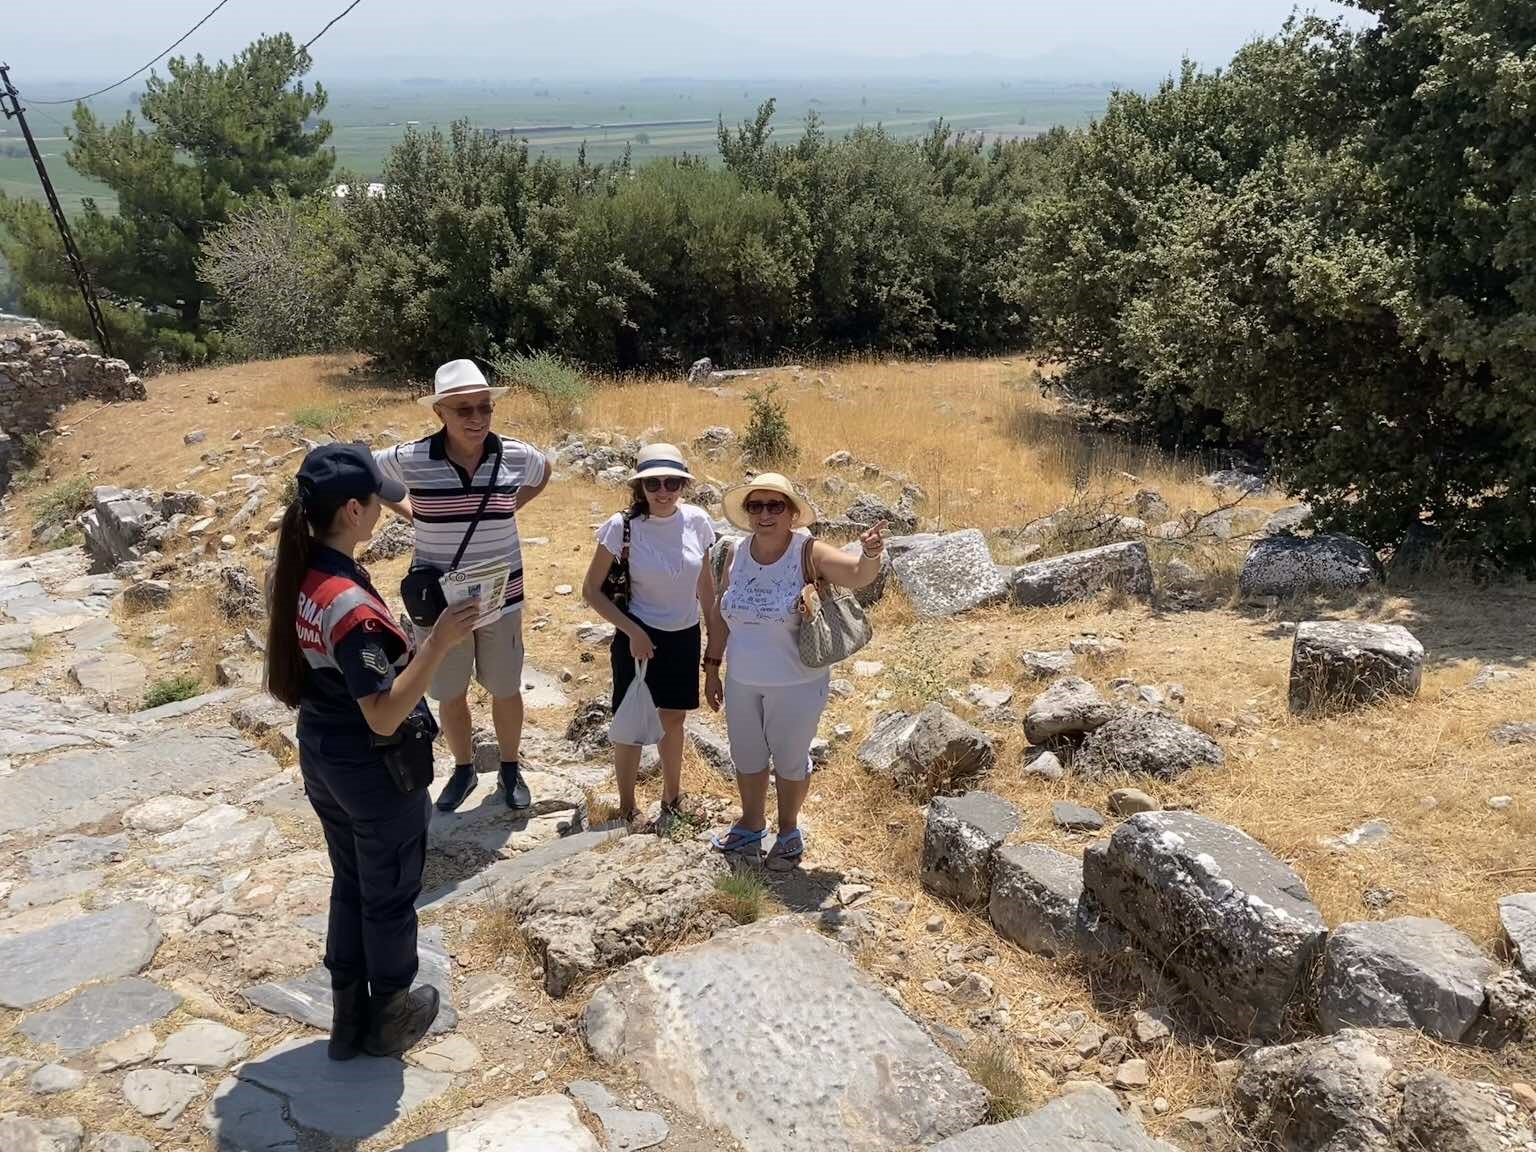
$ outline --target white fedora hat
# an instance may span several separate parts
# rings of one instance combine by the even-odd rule
[[[462,395],[487,393],[493,398],[503,396],[508,389],[504,387],[491,387],[478,366],[470,359],[458,359],[442,365],[434,375],[434,393],[419,398],[418,403],[430,409],[443,400]]]
[[[649,477],[673,476],[693,480],[682,455],[676,446],[666,443],[654,443],[639,450],[635,468],[630,477],[631,482]]]
[[[777,473],[762,473],[727,490],[723,497],[723,508],[727,521],[736,527],[749,532],[753,529],[751,519],[745,511],[744,504],[751,493],[757,491],[774,493],[783,497],[797,514],[798,527],[809,527],[816,515],[806,500],[799,495],[786,477]]]

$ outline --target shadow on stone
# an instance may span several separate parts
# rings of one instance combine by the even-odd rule
[[[327,1059],[325,1039],[287,1041],[241,1067],[219,1085],[205,1111],[204,1123],[223,1152],[292,1152],[317,1145],[307,1133],[319,1133],[331,1139],[319,1147],[350,1149],[380,1133],[447,1090],[452,1077],[407,1066],[397,1060],[360,1057],[341,1063]]]

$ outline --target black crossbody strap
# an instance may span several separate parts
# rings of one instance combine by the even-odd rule
[[[475,516],[469,525],[448,568],[450,572],[456,570],[466,550],[476,528],[484,515],[498,476],[502,459],[502,447],[499,442],[494,456],[486,490]]]
[[[620,558],[627,562],[631,539],[631,529],[632,513],[627,511],[623,514],[623,532]]]

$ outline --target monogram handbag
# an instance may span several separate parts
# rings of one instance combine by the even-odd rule
[[[850,657],[867,645],[873,637],[873,629],[864,611],[851,590],[833,585],[817,577],[812,552],[815,541],[807,541],[803,548],[803,566],[805,585],[800,598],[800,620],[798,632],[798,648],[802,663],[811,668],[828,667]]]
[[[631,576],[629,558],[632,513],[626,511],[623,515],[623,536],[620,554],[613,560],[601,586],[601,592],[606,596],[623,612],[628,613],[631,595]]]
[[[423,628],[433,627],[446,607],[446,598],[441,585],[443,570],[431,565],[413,563],[400,584],[400,590],[405,609],[412,622]],[[499,473],[502,453],[498,446],[490,473],[485,493],[474,518],[468,526],[448,570],[451,571],[457,567],[465,552],[476,528],[483,517]]]

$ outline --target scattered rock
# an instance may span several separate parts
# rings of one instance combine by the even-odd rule
[[[372,564],[396,558],[414,552],[414,531],[411,523],[396,516],[390,516],[384,524],[380,526],[368,543],[359,551],[358,560],[364,564]]]
[[[993,560],[982,532],[976,528],[939,536],[933,542],[893,557],[894,574],[920,617],[939,617],[957,614],[1004,600],[1009,592],[1003,572]]]
[[[1068,650],[1043,651],[1027,650],[1020,653],[1018,659],[1025,673],[1036,679],[1048,679],[1061,676],[1069,672],[1075,664],[1077,659],[1076,655]]]
[[[1116,1087],[1127,1089],[1144,1088],[1150,1083],[1150,1070],[1146,1060],[1137,1058],[1124,1061],[1116,1066],[1114,1074],[1114,1082]]]
[[[1201,478],[1199,482],[1218,491],[1229,490],[1251,495],[1262,493],[1265,487],[1264,478],[1253,473],[1234,468],[1228,468],[1215,471]]]
[[[172,831],[203,812],[209,807],[205,802],[181,795],[165,795],[146,801],[127,810],[122,817],[123,827],[150,834],[159,834]]]
[[[1056,682],[1029,705],[1024,720],[1025,736],[1033,744],[1043,744],[1055,738],[1074,738],[1093,731],[1112,720],[1119,712],[1118,706],[1104,699],[1093,685],[1075,676],[1068,676]]]
[[[975,1128],[934,1145],[931,1152],[1100,1152],[1180,1152],[1173,1147],[1146,1134],[1139,1119],[1130,1111],[1122,1108],[1112,1092],[1098,1084],[1086,1084],[1077,1090],[1067,1092],[1035,1112],[1005,1123]]]
[[[928,806],[921,860],[921,882],[928,891],[970,908],[986,905],[991,891],[993,853],[1019,825],[1019,814],[1012,804],[995,794],[976,791],[955,798],[937,797]]]
[[[1511,1147],[1529,1146],[1530,1128],[1516,1136],[1501,1104],[1492,1094],[1468,1082],[1455,1079],[1437,1071],[1429,1070],[1414,1074],[1404,1083],[1402,1105],[1397,1127],[1400,1147],[1432,1149],[1436,1152],[1500,1152]]]
[[[1495,743],[1507,746],[1536,744],[1536,722],[1512,722],[1499,725],[1490,731],[1489,736]]]
[[[1133,788],[1120,788],[1112,791],[1108,798],[1108,806],[1111,813],[1118,816],[1129,816],[1144,812],[1158,811],[1162,807],[1157,800],[1143,791]]]
[[[33,1120],[13,1113],[0,1114],[0,1149],[19,1152],[79,1152],[84,1138],[84,1128],[79,1120],[72,1117]]]
[[[556,1094],[512,1100],[476,1110],[458,1118],[450,1128],[404,1145],[398,1152],[601,1152],[601,1147],[569,1100]],[[612,1152],[653,1146],[649,1144],[629,1145],[611,1142]]]
[[[1536,891],[1504,896],[1498,901],[1499,919],[1510,958],[1527,980],[1536,985]]]
[[[142,1138],[122,1133],[106,1132],[93,1137],[87,1148],[87,1152],[155,1152],[154,1146]]]
[[[732,1134],[747,1152],[820,1152],[832,1148],[872,1148],[876,1132],[881,1146],[927,1145],[970,1128],[986,1114],[987,1095],[832,942],[790,918],[752,925],[685,949],[630,965],[600,987],[583,1014],[587,1042],[598,1061],[628,1068],[671,1103]],[[804,1054],[805,1059],[766,1062],[760,1057],[765,1044]],[[795,972],[795,996],[784,996],[784,972]],[[878,1079],[867,1074],[876,1063],[883,1070]],[[735,1039],[729,1046],[716,1042],[727,1033]]]
[[[1379,922],[1359,922],[1340,925],[1328,936],[1319,984],[1318,1016],[1325,1031],[1337,1031],[1350,1027],[1386,1027],[1417,1028],[1439,1039],[1457,1043],[1468,1033],[1483,1010],[1486,982],[1497,968],[1466,936],[1440,921],[1418,917],[1403,917]]]
[[[1093,832],[1102,829],[1105,823],[1104,817],[1093,809],[1067,801],[1059,801],[1052,804],[1052,821],[1057,827],[1069,832]]]
[[[1254,1139],[1268,1142],[1280,1152],[1388,1152],[1391,1148],[1392,1095],[1388,1080],[1394,1068],[1379,1039],[1368,1032],[1349,1030],[1333,1036],[1258,1050],[1249,1057],[1236,1081],[1233,1098],[1237,1113]]]
[[[1293,714],[1312,715],[1378,702],[1392,695],[1413,697],[1419,691],[1424,657],[1423,647],[1404,627],[1351,621],[1316,621],[1299,623],[1293,645],[1289,684],[1289,709]]]
[[[172,1034],[159,1049],[156,1058],[159,1062],[181,1067],[192,1067],[206,1069],[222,1069],[246,1057],[251,1043],[245,1034],[213,1021],[198,1020]]]
[[[561,997],[584,977],[628,962],[678,934],[713,904],[715,880],[729,870],[719,855],[657,837],[624,838],[603,854],[578,854],[510,885],[506,898],[508,908],[544,965],[544,985],[550,996]]]
[[[1052,782],[1059,781],[1065,777],[1066,771],[1059,758],[1049,750],[1037,749],[1033,755],[1028,755],[1023,766],[1024,775]]]
[[[164,1126],[168,1127],[203,1090],[204,1085],[197,1076],[158,1069],[135,1069],[127,1074],[122,1085],[123,1095],[130,1105],[144,1117],[165,1117]]]
[[[1030,607],[1058,605],[1091,598],[1111,588],[1142,598],[1150,597],[1156,589],[1147,546],[1139,540],[1112,544],[1026,564],[1014,570],[1009,580],[1010,597],[1014,604]]]
[[[663,1116],[653,1112],[632,1110],[624,1107],[605,1086],[594,1081],[576,1080],[567,1085],[566,1092],[598,1117],[610,1148],[615,1152],[634,1152],[662,1144],[670,1133],[670,1126]]]
[[[1118,944],[1114,930],[1102,922],[1096,904],[1084,894],[1082,861],[1077,858],[1035,843],[1000,847],[994,855],[992,887],[988,910],[992,924],[1002,936],[1029,951],[1048,956],[1113,951]]]
[[[53,1095],[75,1091],[84,1085],[86,1078],[83,1072],[56,1064],[46,1064],[35,1071],[29,1081],[28,1086],[33,1093],[39,1095]]]
[[[1119,825],[1105,846],[1090,848],[1084,856],[1084,886],[1108,915],[1171,973],[1184,981],[1201,1003],[1232,1035],[1265,1038],[1278,1033],[1291,1000],[1301,991],[1327,930],[1301,878],[1241,831],[1186,811],[1137,814]]]
[[[410,1055],[411,1063],[430,1071],[454,1074],[471,1071],[481,1063],[481,1052],[468,1038],[457,1035],[450,1035],[430,1046]]]
[[[1356,848],[1380,843],[1390,838],[1392,830],[1391,824],[1383,820],[1370,820],[1340,836],[1319,837],[1319,843],[1335,851],[1346,851]]]
[[[1153,1044],[1170,1038],[1172,1034],[1171,1024],[1165,1013],[1157,1009],[1136,1011],[1133,1015],[1133,1033],[1137,1043],[1145,1045]]]
[[[920,799],[942,792],[951,792],[972,785],[994,767],[996,752],[992,738],[936,703],[916,715],[898,712],[881,713],[858,752],[859,761],[870,773],[887,778]]]
[[[1134,710],[1119,714],[1090,733],[1073,761],[1073,770],[1086,776],[1109,776],[1126,773],[1172,780],[1199,766],[1221,767],[1226,759],[1220,745],[1202,732],[1163,713]]]
[[[153,1056],[157,1048],[157,1041],[152,1031],[140,1030],[100,1046],[96,1051],[94,1059],[97,1072],[108,1072],[146,1062]]]
[[[1305,595],[1317,595],[1356,590],[1372,583],[1377,577],[1377,558],[1363,543],[1348,536],[1323,534],[1304,538],[1286,535],[1270,536],[1255,542],[1250,549],[1239,575],[1239,591],[1244,598],[1271,596],[1286,600]]]
[[[1189,1152],[1215,1152],[1232,1146],[1233,1137],[1223,1109],[1218,1107],[1195,1107],[1180,1113],[1169,1125],[1168,1134]]]

